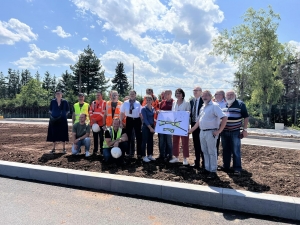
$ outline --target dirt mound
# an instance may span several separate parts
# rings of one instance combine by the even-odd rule
[[[113,164],[107,165],[102,163],[102,156],[92,156],[86,159],[83,155],[75,156],[71,156],[71,143],[66,144],[68,154],[61,154],[62,150],[62,145],[58,143],[56,148],[57,154],[50,154],[49,152],[52,148],[52,143],[46,142],[47,126],[43,125],[13,124],[0,124],[0,159],[2,160],[66,168],[89,171],[125,175],[180,182],[220,187],[275,194],[300,197],[300,151],[258,146],[242,145],[242,162],[243,168],[242,175],[238,177],[226,173],[222,171],[218,171],[218,178],[214,180],[208,180],[202,171],[194,169],[190,167],[182,166],[183,163],[171,164],[160,161],[151,162],[146,164],[136,159],[131,159],[129,164],[120,168]],[[189,161],[192,165],[194,158],[194,152],[192,140],[190,138],[190,156]],[[154,146],[154,156],[158,157],[158,145],[156,136],[155,135]],[[221,149],[218,164],[222,166],[222,151]],[[71,127],[69,133],[71,138]],[[90,151],[92,151],[92,142]]]

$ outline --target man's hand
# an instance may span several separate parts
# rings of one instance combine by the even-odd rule
[[[155,131],[152,127],[150,128],[149,128],[151,133],[155,133]]]
[[[119,146],[119,141],[115,141],[114,145],[112,146],[117,147]]]
[[[192,129],[188,129],[188,134],[191,134],[193,132]]]
[[[243,130],[242,133],[244,138],[246,138],[248,135],[247,131]]]
[[[214,136],[218,136],[220,133],[220,131],[218,130],[214,131],[213,134]]]
[[[94,124],[98,122],[94,119],[92,119],[92,123]]]
[[[76,140],[72,143],[77,144],[78,143],[78,139],[74,139]]]

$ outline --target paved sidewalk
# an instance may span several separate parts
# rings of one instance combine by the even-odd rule
[[[299,138],[300,140],[300,132],[299,130],[289,129],[280,130],[270,129],[251,128],[250,128],[248,128],[248,133],[251,134],[257,134],[271,136],[280,136],[284,137]]]

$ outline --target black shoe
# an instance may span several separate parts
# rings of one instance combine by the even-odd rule
[[[205,169],[201,168],[201,172],[200,173],[207,175],[210,173],[210,172]]]
[[[236,171],[238,170],[234,171],[234,175],[237,176],[241,176],[241,171]]]
[[[200,168],[199,164],[195,164],[195,163],[189,166],[196,169],[200,169]]]
[[[207,177],[207,179],[215,179],[217,176],[215,172],[210,172]]]

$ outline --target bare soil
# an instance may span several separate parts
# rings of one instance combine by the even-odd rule
[[[84,154],[77,156],[71,156],[71,143],[67,143],[67,154],[62,154],[62,144],[58,143],[56,147],[57,153],[53,154],[49,153],[52,148],[52,143],[46,142],[47,129],[47,125],[9,124],[0,124],[0,160],[50,166],[89,171],[124,175],[180,182],[220,187],[272,194],[300,197],[300,151],[258,146],[242,145],[242,163],[243,169],[242,174],[239,178],[230,173],[226,173],[222,171],[217,171],[218,177],[214,180],[207,179],[205,174],[200,170],[185,166],[181,163],[171,164],[160,161],[145,163],[135,159],[131,159],[130,163],[122,167],[118,167],[114,164],[107,165],[102,163],[102,156],[98,155],[85,158]],[[192,165],[194,158],[194,152],[192,140],[190,138],[190,156],[189,161]],[[158,158],[158,145],[156,136],[155,135],[154,146],[154,156]],[[222,166],[222,150],[221,148],[218,164]],[[90,153],[94,147],[92,142]],[[71,138],[71,126],[69,132]]]

